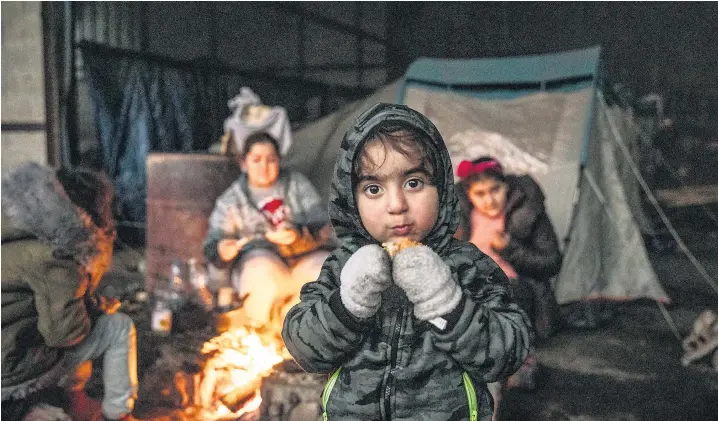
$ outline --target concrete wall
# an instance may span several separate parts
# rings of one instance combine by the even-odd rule
[[[3,2],[1,8],[2,50],[1,54],[2,68],[2,103],[1,168],[3,174],[26,161],[35,161],[43,164],[47,163],[47,150],[45,128],[45,92],[42,48],[43,42],[42,37],[41,6],[40,2]]]

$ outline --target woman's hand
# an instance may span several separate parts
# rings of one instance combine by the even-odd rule
[[[241,249],[249,242],[249,238],[243,238],[239,239],[224,239],[219,242],[217,247],[219,256],[221,260],[227,262],[233,260],[238,254]]]
[[[266,238],[271,242],[280,245],[289,245],[295,242],[299,238],[299,234],[296,229],[290,228],[280,228],[280,229],[269,231],[265,234]]]
[[[334,233],[332,224],[325,224],[327,225],[323,226],[319,232],[319,240],[322,242],[326,242],[331,239]]]
[[[510,236],[507,232],[496,231],[495,235],[490,244],[493,249],[498,252],[504,250],[507,246],[510,240]]]

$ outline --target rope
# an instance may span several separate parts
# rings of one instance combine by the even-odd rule
[[[605,198],[593,176],[592,172],[586,167],[584,174],[590,185],[600,202],[606,214],[611,221],[615,223],[615,217],[609,210]],[[682,338],[678,329],[673,319],[665,306],[661,301],[655,300],[656,303],[671,331],[679,342],[682,343]],[[592,285],[591,289],[593,289]]]
[[[674,335],[679,342],[682,343],[682,338],[677,328],[673,319],[670,315],[666,307],[662,302],[657,300],[656,302],[658,307],[671,330]]]
[[[718,285],[714,279],[709,275],[705,268],[697,259],[685,244],[662,209],[656,198],[641,175],[626,146],[621,135],[616,127],[615,123],[607,112],[608,108],[602,93],[598,91],[598,95],[604,110],[604,115],[614,135],[616,142],[626,159],[633,173],[647,197],[658,213],[661,219],[676,242],[679,247],[700,274],[714,291],[718,296]]]

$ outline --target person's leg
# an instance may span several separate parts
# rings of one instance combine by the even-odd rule
[[[62,381],[65,389],[71,392],[77,392],[84,391],[86,385],[92,374],[92,369],[93,365],[91,360],[87,360],[79,363],[72,372],[67,375]]]
[[[290,279],[287,283],[283,284],[280,293],[284,300],[283,307],[279,312],[283,320],[290,308],[299,302],[299,297],[302,286],[308,282],[315,281],[318,277],[324,262],[330,253],[323,250],[313,252],[302,257],[292,266]]]
[[[502,395],[503,382],[501,380],[497,382],[487,383],[487,388],[492,396],[494,403],[492,421],[498,421],[498,413],[500,406]]]
[[[96,321],[88,337],[76,346],[68,350],[66,357],[66,364],[75,367],[85,361],[103,357],[103,373],[104,395],[102,403],[102,409],[105,416],[111,419],[118,419],[124,414],[132,413],[138,390],[136,348],[136,334],[134,324],[128,315],[121,313],[116,313],[111,315],[102,315]]]
[[[504,385],[505,388],[517,388],[530,391],[536,389],[536,381],[537,363],[534,350],[532,349],[521,367],[512,375],[507,379]],[[527,314],[531,321],[532,325],[535,330],[535,299],[533,289],[531,285],[532,279],[523,277],[516,279],[512,279],[511,283],[515,301]]]
[[[318,277],[324,262],[330,253],[326,251],[323,250],[310,253],[297,260],[297,261],[291,269],[291,282],[286,286],[285,291],[299,293],[299,291],[304,284],[308,282],[315,281]]]
[[[91,360],[81,362],[73,372],[68,374],[61,382],[64,388],[67,392],[68,401],[67,412],[74,421],[87,421],[96,418],[96,414],[102,413],[102,405],[100,401],[88,396],[85,390],[86,383],[91,378],[93,365]]]
[[[511,279],[510,283],[513,291],[514,300],[516,301],[520,308],[524,310],[533,324],[534,320],[534,295],[533,290],[527,278],[520,277],[515,279]]]
[[[553,291],[549,282],[541,282],[531,278],[522,278],[530,288],[533,296],[533,308],[531,316],[537,342],[548,339],[552,334],[558,330],[559,320],[559,313],[558,306]]]
[[[271,318],[271,311],[280,291],[280,286],[286,283],[290,278],[290,271],[283,259],[271,251],[263,250],[254,250],[245,255],[232,273],[232,280],[233,286],[240,296],[248,295],[242,306],[247,317],[260,326],[268,324]]]

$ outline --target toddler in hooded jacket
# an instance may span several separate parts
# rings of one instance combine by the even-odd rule
[[[510,376],[523,363],[534,337],[525,313],[511,300],[506,276],[493,261],[472,244],[452,238],[460,219],[449,153],[439,132],[426,117],[404,105],[378,104],[363,113],[345,135],[337,159],[330,195],[329,214],[341,246],[326,259],[318,279],[303,286],[300,302],[288,312],[282,331],[286,347],[301,367],[309,372],[332,373],[321,399],[326,420],[491,420],[493,406],[485,384]]]

